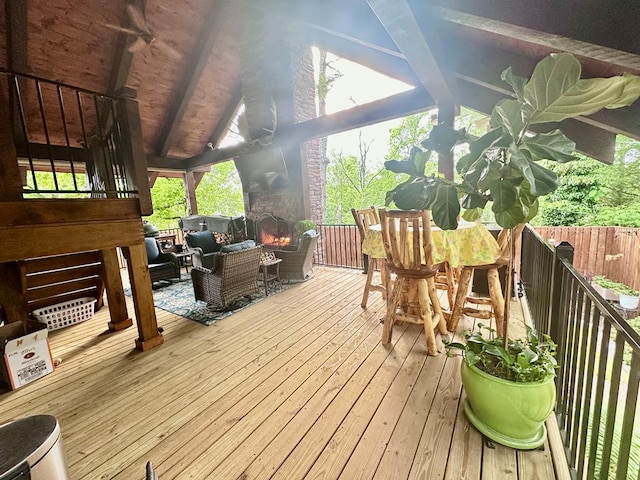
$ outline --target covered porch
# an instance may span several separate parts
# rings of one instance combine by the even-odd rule
[[[314,279],[273,296],[207,327],[157,308],[158,323],[164,330],[166,344],[143,354],[132,351],[126,332],[105,333],[108,310],[102,309],[91,321],[50,333],[52,355],[62,361],[55,373],[0,398],[0,423],[24,415],[44,413],[56,416],[62,425],[63,445],[72,479],[142,478],[145,463],[151,460],[162,478],[353,478],[545,479],[565,477],[556,471],[549,441],[542,450],[523,452],[487,442],[468,422],[461,408],[460,358],[427,355],[423,330],[415,325],[395,329],[392,349],[380,344],[384,304],[379,294],[373,295],[366,310],[359,305],[365,276],[356,270],[316,266]],[[567,468],[560,455],[560,468]],[[513,309],[522,319],[522,309]]]

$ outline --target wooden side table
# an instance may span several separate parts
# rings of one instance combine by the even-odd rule
[[[275,259],[264,260],[260,262],[260,271],[265,290],[265,296],[268,296],[269,294],[268,288],[269,282],[277,281],[281,288],[282,286],[279,271],[279,266],[282,260],[277,258]]]
[[[191,250],[185,250],[183,251],[175,254],[178,259],[180,263],[180,266],[184,266],[187,274],[189,273],[189,265],[188,260],[191,260],[192,265],[192,257],[195,252]]]

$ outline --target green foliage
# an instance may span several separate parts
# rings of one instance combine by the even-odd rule
[[[182,179],[178,178],[172,178],[158,177],[151,192],[154,213],[145,219],[160,229],[173,228],[178,228],[178,219],[186,215],[186,204],[184,183]]]
[[[233,162],[229,161],[211,166],[211,171],[206,173],[198,186],[196,190],[196,194],[198,202],[198,211],[202,214],[218,214],[228,216],[238,216],[244,214],[244,206],[242,186],[237,171]]]
[[[556,345],[548,335],[542,335],[541,339],[534,330],[527,326],[526,339],[509,340],[506,349],[503,345],[503,338],[494,336],[496,331],[479,322],[477,332],[465,332],[466,344],[451,342],[444,342],[448,355],[453,351],[461,351],[466,362],[495,377],[516,382],[541,382],[555,376],[558,367],[556,359]]]
[[[601,275],[597,275],[592,278],[593,282],[597,284],[603,288],[611,290],[618,294],[626,295],[631,296],[638,296],[638,291],[621,282],[616,282],[607,278],[607,277]]]
[[[559,181],[558,189],[543,199],[540,204],[539,223],[543,225],[570,226],[587,225],[614,225],[630,227],[640,227],[640,142],[623,136],[617,136],[614,165],[607,165],[581,156],[580,160],[567,164],[554,164],[546,161],[545,166],[557,173]]]
[[[35,172],[36,181],[38,190],[56,190],[56,186],[55,182],[57,181],[57,190],[88,190],[87,181],[84,174],[75,174],[75,183],[71,173],[57,173],[55,180],[52,172],[42,172]],[[56,194],[56,198],[86,198],[88,193],[66,193],[64,194]],[[27,184],[25,188],[28,191],[34,189],[33,177],[29,172],[27,175]],[[52,194],[46,193],[35,193],[29,195],[29,198],[51,198]]]
[[[351,208],[365,208],[371,205],[381,205],[384,200],[384,192],[393,186],[397,181],[394,175],[387,171],[376,168],[367,163],[363,164],[356,156],[345,156],[332,151],[330,157],[331,161],[327,168],[326,191],[326,211],[325,222],[330,223],[353,223],[353,218],[350,211]]]
[[[420,140],[426,137],[429,131],[434,125],[434,116],[432,112],[428,111],[408,116],[403,119],[399,126],[389,129],[389,150],[384,160],[388,160],[406,157],[410,155],[411,148],[415,145],[419,144]],[[435,166],[432,166],[433,170],[427,173],[435,173]]]
[[[317,227],[317,223],[309,219],[302,219],[304,220],[299,220],[295,225],[296,232],[300,235],[309,230],[315,230]]]
[[[640,77],[625,75],[610,78],[580,79],[581,65],[571,54],[551,54],[538,64],[529,80],[514,76],[509,68],[503,72],[501,78],[513,88],[517,98],[503,100],[497,103],[491,115],[491,130],[480,137],[473,137],[463,130],[456,130],[443,124],[433,128],[428,138],[420,144],[426,151],[413,152],[404,162],[386,162],[385,166],[395,172],[409,174],[409,178],[386,196],[389,205],[400,191],[407,191],[416,197],[415,207],[432,209],[434,222],[443,229],[456,228],[460,205],[468,211],[462,217],[475,218],[490,202],[497,223],[506,229],[532,219],[538,214],[539,198],[557,190],[557,173],[537,163],[543,159],[563,163],[577,158],[574,154],[575,144],[558,130],[535,134],[528,132],[531,126],[593,113],[603,108],[616,108],[633,103],[640,95]],[[468,143],[469,153],[458,160],[456,167],[462,181],[454,182],[428,174],[421,169],[424,157],[430,158],[432,152],[449,153],[459,143]],[[424,188],[436,192],[426,194]],[[414,181],[417,177],[425,179],[419,182]],[[407,195],[401,194],[402,199],[406,200]]]
[[[233,162],[224,162],[211,167],[211,171],[206,173],[196,189],[199,213],[209,215],[217,214],[232,216],[243,215],[244,207],[241,184]],[[180,178],[170,178],[158,177],[151,191],[154,213],[145,219],[161,229],[177,228],[179,219],[188,215],[185,194],[184,181]]]
[[[575,162],[560,164],[552,162],[541,162],[545,167],[554,172],[558,177],[558,189],[551,193],[541,202],[540,213],[540,220],[543,225],[569,226],[586,225],[593,216],[599,207],[603,193],[602,175],[607,166],[596,160],[581,156]]]

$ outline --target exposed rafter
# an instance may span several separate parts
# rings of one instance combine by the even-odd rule
[[[466,49],[466,56],[461,57],[453,72],[457,78],[507,95],[513,94],[511,88],[500,79],[500,73],[510,65],[516,74],[529,77],[534,69],[538,59],[529,57],[513,52],[487,46],[468,45]],[[614,110],[603,110],[587,117],[577,117],[580,122],[614,133],[619,133],[640,140],[640,102],[635,102],[632,106]],[[461,83],[459,88],[463,88]]]
[[[395,0],[391,2],[383,0],[367,0],[367,2],[400,50],[426,89],[438,103],[453,104],[453,96],[450,85],[451,81],[441,69],[436,59],[437,55],[427,41],[406,0]]]
[[[281,127],[269,148],[280,147],[338,133],[435,108],[436,103],[423,88],[416,88],[383,99],[354,107],[348,110],[302,122],[297,124]],[[243,154],[265,149],[265,147],[250,147],[245,144],[216,149],[188,159],[186,163],[186,169],[192,169],[205,165],[210,165],[222,162]]]
[[[404,82],[415,87],[422,84],[417,76],[408,64],[402,54],[390,54],[386,48],[375,48],[371,42],[364,43],[352,41],[344,35],[331,33],[317,30],[318,31],[307,31],[308,37],[312,43],[331,52],[340,57],[347,59],[390,77]]]
[[[126,47],[131,39],[131,34],[124,31],[119,31],[117,39],[116,48],[107,88],[107,94],[112,95],[125,86],[130,72],[133,59],[133,53]]]
[[[27,45],[28,40],[27,17],[27,2],[20,0],[5,0],[6,29],[8,61],[9,69],[14,72],[25,73],[29,73],[28,68]]]
[[[614,75],[626,72],[640,74],[640,55],[634,54],[561,36],[543,32],[444,8],[436,8],[435,12],[437,16],[452,25],[465,30],[471,35],[481,34],[485,43],[493,43],[497,46],[518,51],[529,51],[536,50],[544,54],[561,51],[570,53],[577,57],[583,63],[587,62],[591,64],[601,63],[607,71],[596,72],[597,75]]]
[[[208,13],[195,46],[193,50],[194,54],[186,68],[179,86],[176,91],[177,93],[167,116],[157,144],[156,151],[158,155],[165,156],[178,131],[180,124],[203,71],[209,59],[213,47],[216,42],[219,33],[226,18],[227,9],[229,4],[229,0],[218,0],[210,4]]]
[[[216,148],[227,132],[232,121],[235,115],[238,111],[238,109],[242,100],[242,92],[240,86],[238,85],[217,124],[210,136],[208,143],[212,145],[213,148]],[[208,148],[206,144],[204,149]]]
[[[576,143],[576,148],[579,152],[609,164],[613,163],[615,142],[615,134],[594,126],[585,124],[575,119],[569,119],[557,124],[545,124],[546,132],[559,127],[566,136]],[[508,94],[494,90],[490,90],[474,83],[470,83],[465,80],[460,80],[459,99],[460,103],[480,112],[490,115],[495,104],[503,99],[508,98]]]

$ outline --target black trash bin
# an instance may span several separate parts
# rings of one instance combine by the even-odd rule
[[[0,480],[28,479],[35,480],[69,480],[68,473],[63,452],[59,425],[55,417],[48,415],[37,415],[19,419],[0,426]]]

